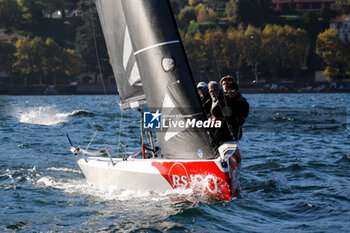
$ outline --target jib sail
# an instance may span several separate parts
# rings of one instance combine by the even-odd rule
[[[127,26],[126,25],[121,0],[97,0],[96,4],[106,43],[112,64],[113,71],[121,100],[121,109],[135,108],[146,103],[145,97],[143,91],[137,64],[136,64],[134,55]]]

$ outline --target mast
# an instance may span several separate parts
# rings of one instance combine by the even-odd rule
[[[177,27],[170,4],[168,0],[121,0],[126,23],[129,33],[142,82],[144,91],[149,109],[154,111],[159,110],[163,115],[168,114],[187,116],[191,115],[194,119],[205,120],[206,116],[199,98],[194,80]],[[215,157],[211,135],[209,131],[205,129],[186,128],[181,130],[173,131],[169,129],[164,129],[156,132],[157,137],[163,156],[170,159],[210,159]]]

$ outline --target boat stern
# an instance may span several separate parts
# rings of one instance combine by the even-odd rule
[[[240,152],[236,143],[227,143],[218,151],[222,151],[222,156],[214,160],[182,161],[156,161],[152,162],[152,166],[156,167],[160,173],[173,189],[191,189],[195,194],[207,196],[226,201],[228,201],[238,196],[240,192],[239,175],[241,160]]]

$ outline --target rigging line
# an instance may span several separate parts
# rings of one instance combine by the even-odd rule
[[[103,87],[105,96],[107,96],[107,94],[104,81],[103,78],[102,71],[102,67],[100,62],[100,58],[98,53],[98,49],[96,36],[96,32],[95,28],[94,21],[93,13],[91,0],[89,0],[89,6],[91,22],[93,36],[94,42],[95,51],[98,64],[99,71]],[[98,125],[101,125],[101,123],[106,115],[107,111],[105,111],[102,116],[102,117],[99,121],[96,127],[96,129],[93,136],[90,141],[86,149],[87,150],[93,141],[96,136],[98,132]],[[106,110],[110,110],[112,105],[112,101],[110,104],[109,102],[108,109]]]
[[[205,74],[206,80],[205,80],[208,84],[211,81],[209,75],[209,71],[206,66],[207,65],[204,65],[208,63],[205,63],[204,59],[206,52],[206,51],[201,48],[200,44],[198,44],[198,42],[197,41],[197,45],[199,45],[198,50],[199,50],[199,52],[203,51],[204,52],[203,56],[197,56],[199,57],[199,61],[200,67],[204,69],[206,71]],[[193,67],[191,63],[190,62],[190,66],[193,73],[194,68],[193,70],[192,67]],[[201,73],[200,70],[199,73]]]
[[[96,33],[95,29],[93,13],[92,9],[92,5],[91,0],[89,0],[90,6],[90,12],[92,28],[94,41],[95,51],[98,64],[99,70],[100,75],[104,91],[105,95],[107,95],[106,88],[104,82],[100,60],[100,58],[98,52],[97,42],[96,37]]]
[[[200,63],[199,61],[200,66],[206,70],[206,74],[205,76],[208,83],[209,83],[210,79],[209,76],[209,72],[205,64],[203,63],[205,62],[201,62],[204,60],[204,56],[199,56],[200,58]],[[214,139],[213,132],[210,133],[211,140],[212,139]],[[193,67],[189,61],[189,65],[192,72],[193,72],[192,66]],[[201,47],[199,47],[198,50],[201,51]],[[212,150],[213,152],[215,151],[213,150]],[[203,51],[205,52],[204,49]],[[207,114],[206,112],[205,114]],[[186,50],[185,51],[186,53]]]
[[[229,130],[232,137],[234,137],[234,133],[232,125],[229,122],[226,116],[224,116],[224,110],[220,103],[220,101],[218,101],[219,106],[226,124],[227,124]],[[221,75],[220,68],[218,63],[216,51],[213,41],[212,40],[212,45],[215,59],[216,63],[217,71],[219,76],[219,80],[220,80],[222,76]],[[227,110],[228,106],[227,101],[225,97],[225,93],[223,93],[224,95],[224,106],[226,110]],[[227,111],[225,112],[227,113]]]
[[[205,69],[206,73],[206,75],[205,75],[207,83],[209,83],[211,81],[209,75],[209,71],[202,61],[203,61],[203,57],[201,57],[200,60],[201,67]]]
[[[127,114],[127,122],[126,137],[126,149],[125,147],[126,151],[126,158],[127,156],[128,142],[129,134],[128,130],[129,126],[130,114]]]
[[[98,130],[96,127],[96,129],[93,136],[90,141],[88,145],[85,150],[88,151],[89,148],[96,135],[97,135]]]
[[[221,76],[220,68],[218,62],[216,51],[213,41],[212,40],[212,45],[215,59],[216,63],[217,73],[218,71],[219,78],[223,76]]]
[[[117,158],[119,158],[119,152],[121,145],[120,143],[121,139],[122,127],[123,123],[122,125],[123,119],[123,113],[124,113],[123,109],[121,113],[120,124],[118,137],[118,141],[117,154]]]
[[[227,117],[224,117],[225,121],[225,122],[229,128],[231,135],[233,135],[233,129],[231,124],[229,123],[228,122],[226,118]],[[223,108],[220,103],[220,101],[218,101],[218,104],[220,109],[222,113],[224,112]],[[227,102],[225,98],[224,96],[224,98],[225,106],[228,107]],[[207,77],[208,83],[210,82],[208,75]],[[206,67],[204,67],[207,71],[208,71]],[[226,94],[224,93],[223,93],[224,95]],[[220,86],[219,87],[220,89]]]
[[[231,135],[232,136],[234,135],[232,125],[230,124],[225,116],[223,116],[224,120],[227,125]],[[220,75],[218,67],[217,56],[215,48],[213,42],[212,43],[212,44],[214,52],[217,68],[218,74]],[[201,66],[202,64],[204,68],[207,72],[205,73],[208,75],[206,75],[208,83],[210,82],[208,72],[209,72],[207,68],[204,64],[203,62],[200,62]],[[220,109],[223,114],[224,112],[223,107],[221,105],[219,100],[218,103]],[[225,96],[224,97],[225,106],[228,107],[227,102]],[[200,60],[200,61],[203,60],[203,58],[201,55]],[[219,76],[219,80],[221,77],[222,76]],[[219,87],[220,89],[220,85],[219,83]],[[224,95],[226,94],[224,93],[223,93]]]

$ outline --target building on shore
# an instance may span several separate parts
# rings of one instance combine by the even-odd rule
[[[317,11],[319,11],[323,8],[327,7],[330,8],[334,8],[334,4],[339,0],[272,0],[272,4],[274,5],[274,9],[277,10],[281,10],[285,8],[288,8],[294,10],[298,12]],[[340,0],[342,1],[349,1],[347,0]]]
[[[224,11],[226,6],[226,2],[227,4],[228,0],[203,0],[202,3],[205,7],[211,8],[216,11]]]
[[[330,28],[331,28],[338,34],[340,39],[344,42],[349,41],[350,39],[350,14],[344,14],[332,20],[330,24]]]
[[[19,39],[28,38],[28,36],[26,37],[17,33],[13,33],[9,34],[0,29],[0,40],[3,41],[10,41],[14,42],[18,40]]]

